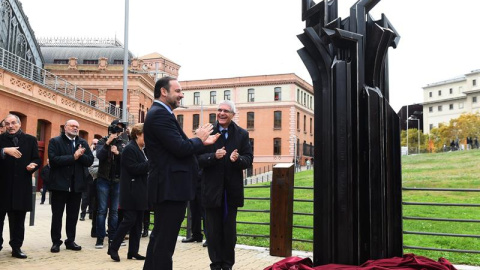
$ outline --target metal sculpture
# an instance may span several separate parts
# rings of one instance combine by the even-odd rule
[[[390,46],[396,48],[400,37],[383,13],[380,20],[376,21],[367,13],[381,0],[359,0],[350,8],[350,16],[345,19],[338,18],[337,11],[338,7],[337,0],[325,0],[316,4],[311,0],[302,0],[302,20],[307,21],[304,33],[297,36],[305,47],[298,51],[313,80],[315,107],[315,116],[314,231],[314,264],[319,265],[331,263],[360,264],[369,259],[376,259],[402,255],[402,229],[400,141],[399,119],[389,104],[388,71],[387,51]]]

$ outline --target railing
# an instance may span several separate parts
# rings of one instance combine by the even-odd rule
[[[480,223],[480,219],[457,219],[449,218],[427,217],[421,217],[403,216],[404,220],[426,221],[437,222],[441,221],[446,222],[475,223]],[[410,206],[443,207],[480,207],[480,204],[452,203],[409,202],[402,202],[403,205]],[[439,236],[450,237],[458,237],[480,239],[480,235],[448,233],[429,232],[409,231],[403,231],[403,234],[420,235],[426,235],[435,237]],[[480,189],[462,189],[440,188],[414,188],[404,187],[403,191],[419,191],[448,192],[480,192]],[[449,252],[470,253],[480,254],[480,250],[445,249],[432,247],[411,246],[404,245],[403,249],[413,249],[437,251]]]
[[[83,103],[91,107],[104,112],[116,118],[122,118],[121,109],[76,85],[70,83],[64,79],[51,73],[16,55],[0,47],[0,67],[21,77],[45,87],[62,95]],[[134,117],[127,112],[127,116],[130,122],[133,123]]]
[[[245,197],[245,208],[238,208],[238,212],[257,214],[257,213],[270,215],[271,210],[265,208],[249,209],[246,207],[251,207],[263,201],[268,201],[268,206],[270,206],[271,200],[271,195],[265,197]],[[415,231],[404,230],[403,235],[425,235],[435,237],[455,237],[480,239],[480,235],[439,232]],[[480,219],[437,218],[439,217],[426,217],[406,216],[402,215],[404,220],[414,220],[432,222],[437,222],[441,221],[446,222],[473,223],[480,223]],[[405,206],[440,207],[480,207],[480,204],[456,203],[442,203],[420,202],[411,202],[405,201],[401,203]],[[425,247],[404,245],[403,249],[415,249],[446,252],[469,253],[480,254],[480,248],[477,250],[451,249],[445,249],[433,247]],[[453,192],[480,192],[480,189],[462,189],[440,188],[412,188],[404,187],[403,191],[429,191],[438,192],[442,191]],[[242,221],[240,216],[236,224],[242,224],[248,226],[267,226],[269,227],[270,223],[269,215],[266,222]],[[271,182],[265,184],[244,186],[245,190],[266,189],[271,190]],[[264,234],[237,233],[238,236],[257,238],[264,238],[270,240],[270,235],[266,233]],[[295,230],[311,230],[313,236],[313,226],[308,226],[293,224],[292,226],[295,236]],[[304,199],[296,199],[294,196],[293,203],[305,203],[312,204],[312,210],[314,200]],[[313,213],[303,213],[294,211],[292,216],[308,216],[313,218]],[[313,240],[307,239],[292,238],[292,241],[303,242],[313,244]],[[294,186],[294,190],[304,190],[313,191],[314,187],[304,187]]]

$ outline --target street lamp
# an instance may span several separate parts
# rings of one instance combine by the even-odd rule
[[[407,125],[408,124],[408,120],[417,121],[418,127],[417,131],[418,133],[418,145],[417,154],[419,154],[420,148],[420,119],[417,118],[413,116],[410,116],[407,121]],[[407,135],[408,137],[408,134]]]

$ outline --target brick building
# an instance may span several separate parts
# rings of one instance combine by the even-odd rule
[[[292,162],[296,155],[300,163],[304,164],[306,160],[313,158],[314,124],[313,117],[314,107],[312,86],[294,74],[277,74],[273,75],[254,76],[188,81],[180,81],[185,95],[181,103],[182,108],[178,108],[175,113],[183,129],[188,136],[193,136],[193,131],[203,123],[215,121],[218,102],[222,100],[232,100],[237,107],[237,113],[233,120],[242,127],[249,131],[251,142],[254,152],[254,169],[282,162]]]

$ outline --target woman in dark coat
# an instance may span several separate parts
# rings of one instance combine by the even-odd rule
[[[131,132],[132,141],[123,149],[121,164],[120,187],[120,206],[123,210],[124,216],[108,249],[108,253],[114,261],[120,261],[118,251],[123,240],[126,234],[130,231],[129,239],[128,252],[127,258],[130,259],[134,258],[138,260],[145,260],[144,256],[138,254],[144,211],[148,209],[147,192],[147,184],[148,162],[144,152],[143,123],[133,125]]]

